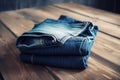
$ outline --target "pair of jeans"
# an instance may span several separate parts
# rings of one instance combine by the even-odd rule
[[[19,49],[21,52],[20,59],[24,62],[35,64],[47,65],[50,66],[66,68],[74,68],[85,69],[87,66],[87,60],[90,54],[90,51],[92,46],[94,42],[94,39],[98,30],[98,27],[93,25],[91,22],[85,22],[78,21],[69,17],[62,15],[58,20],[48,19],[34,26],[32,30],[29,31],[24,33],[23,35],[19,37],[16,44]]]

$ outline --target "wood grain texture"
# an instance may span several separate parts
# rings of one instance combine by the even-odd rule
[[[81,5],[73,3],[64,3],[62,4],[55,4],[55,6],[60,8],[65,9],[69,11],[71,11],[75,13],[83,15],[94,19],[102,20],[102,21],[117,25],[119,25],[120,27],[120,22],[119,24],[120,19],[120,15],[118,14],[112,13],[105,11],[93,8],[84,6],[85,5]]]
[[[120,28],[115,25],[117,24],[111,24],[108,22],[106,22],[89,18],[89,17],[83,15],[77,14],[68,10],[66,10],[53,6],[46,6],[48,7],[40,8],[36,8],[24,9],[15,11],[11,11],[2,13],[0,13],[0,21],[2,21],[6,27],[2,26],[0,33],[4,36],[6,35],[5,39],[2,38],[4,37],[0,37],[0,44],[4,45],[0,47],[0,51],[2,51],[2,53],[0,53],[1,56],[0,57],[3,57],[5,53],[6,54],[12,58],[11,60],[13,63],[10,62],[8,57],[6,56],[7,58],[4,62],[4,58],[0,58],[2,63],[3,65],[4,63],[5,68],[1,65],[0,66],[2,70],[1,71],[2,74],[5,79],[6,77],[6,80],[9,78],[13,79],[13,80],[17,78],[21,79],[25,79],[27,78],[32,79],[36,79],[38,80],[39,78],[42,80],[46,79],[47,80],[52,80],[54,76],[54,79],[57,80],[101,80],[119,80],[120,78],[120,68],[119,70],[120,64],[120,60],[119,62],[120,56],[120,41],[118,38],[114,38],[114,37],[110,35],[118,36]],[[97,25],[102,25],[99,27],[103,27],[99,29],[103,32],[100,32],[99,32],[96,38],[94,45],[92,49],[92,53],[90,58],[89,59],[89,67],[85,70],[82,71],[78,70],[70,70],[57,68],[47,67],[44,68],[40,66],[29,65],[21,63],[20,62],[18,59],[19,52],[15,47],[14,45],[16,38],[17,37],[21,35],[24,32],[29,30],[33,27],[35,23],[38,23],[42,21],[47,18],[51,18],[56,19],[61,15],[67,15],[76,19],[81,20],[93,20],[94,24]],[[14,68],[12,68],[13,66],[6,63],[11,63],[11,64],[15,63],[15,66],[20,65],[17,73],[18,73],[23,76],[22,78],[20,77],[16,74],[14,78],[12,78],[10,77],[14,74],[7,74],[6,70],[4,69],[8,68],[8,73],[10,70],[14,72],[16,71],[16,67],[15,68],[15,70],[13,70]],[[111,32],[110,29],[114,30],[119,29],[115,32],[116,31]],[[9,44],[10,41],[10,44],[12,40],[13,42],[12,44],[9,45]],[[6,46],[4,44],[8,45],[8,47],[2,47],[4,46]],[[105,34],[104,32],[105,32],[110,34],[112,35]],[[8,39],[7,43],[3,41],[6,40]],[[6,51],[10,52],[9,55]],[[111,27],[107,27],[110,25],[111,25]],[[23,75],[26,74],[29,73],[28,75]],[[14,47],[9,47],[9,46],[12,46]],[[9,34],[9,35],[6,34],[10,33]],[[15,34],[16,37],[14,37]],[[31,75],[30,76],[30,77],[27,76]],[[108,26],[103,26],[106,25]],[[25,69],[24,67],[25,65]],[[22,71],[21,69],[22,67]],[[27,67],[27,71],[26,69]],[[52,74],[52,78],[51,76]]]
[[[48,73],[46,69],[40,66],[35,65],[31,65],[25,64],[20,62],[19,57],[20,52],[18,50],[15,46],[16,38],[13,34],[12,35],[8,29],[7,31],[7,28],[3,25],[5,24],[0,23],[0,70],[2,75],[5,80],[45,80],[43,79],[48,80],[54,80],[52,76]],[[12,24],[14,24],[13,22]]]

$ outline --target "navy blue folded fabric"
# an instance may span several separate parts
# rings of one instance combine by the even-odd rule
[[[88,63],[87,60],[89,56],[88,55],[86,56],[81,56],[83,57],[77,56],[39,56],[31,55],[21,54],[20,57],[22,61],[26,63],[37,64],[49,66],[54,67],[64,68],[71,69],[86,69],[88,67]]]
[[[58,67],[67,68],[74,68],[85,69],[87,66],[87,60],[90,55],[91,48],[94,42],[94,40],[98,31],[98,27],[93,25],[91,22],[85,21],[79,21],[74,19],[67,16],[62,15],[58,20],[48,19],[36,25],[29,31],[22,34],[17,40],[16,45],[19,49],[21,53],[21,61],[29,63],[45,65]]]
[[[41,32],[41,35],[40,33],[36,33],[32,34],[28,32],[23,34],[23,35],[18,38],[17,43],[17,47],[20,49],[21,53],[40,55],[47,55],[45,56],[54,55],[58,55],[56,56],[61,55],[88,55],[88,53],[89,53],[93,43],[94,43],[94,39],[98,30],[97,26],[93,26],[93,24],[89,22],[89,24],[84,31],[85,32],[80,33],[78,36],[74,36],[68,39],[67,39],[65,43],[61,45],[56,45],[60,43],[58,41],[58,43],[56,42],[55,44],[54,40],[52,43],[53,38],[47,35],[48,36],[40,37],[43,36]],[[61,21],[63,18],[63,21],[68,20],[69,24],[73,24],[73,22],[75,26],[75,22],[77,24],[79,23],[73,19],[74,20],[70,21],[72,19],[65,16],[61,16],[60,19]],[[36,26],[33,28],[36,29]],[[39,27],[38,25],[37,30]]]
[[[32,54],[40,56],[64,56],[62,55],[67,56],[79,56],[88,55],[90,52],[92,46],[94,42],[94,40],[89,39],[86,37],[75,37],[71,38],[64,43],[63,45],[59,46],[46,47],[40,48],[37,46],[38,47],[33,47],[21,49],[21,52],[25,54]]]

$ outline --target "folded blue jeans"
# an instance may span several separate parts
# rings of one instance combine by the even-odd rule
[[[58,55],[56,56],[61,55],[88,55],[88,52],[89,54],[91,48],[94,41],[94,39],[98,30],[97,26],[92,26],[94,25],[90,22],[87,22],[90,24],[84,27],[86,27],[85,29],[83,28],[84,30],[81,34],[81,31],[77,36],[73,36],[66,40],[64,44],[60,45],[59,46],[59,42],[55,42],[53,41],[52,43],[52,39],[54,39],[48,35],[47,36],[43,36],[43,34],[36,31],[35,30],[36,28],[36,30],[40,28],[42,26],[38,26],[40,25],[39,23],[37,27],[36,25],[33,29],[25,33],[21,36],[18,39],[16,44],[19,49],[21,52],[22,53],[30,54],[41,55],[47,55],[45,56],[54,55]],[[73,25],[74,22],[74,26],[77,25],[78,27],[79,22],[76,21],[76,22],[72,19],[68,17],[65,16],[62,16],[61,15],[60,20],[63,20],[58,23],[61,23],[62,21]],[[54,22],[53,20],[51,21],[50,19],[51,23]],[[82,23],[83,22],[80,22],[80,26]],[[44,23],[44,22],[45,21],[41,22]],[[32,33],[30,33],[28,32],[32,32]],[[64,39],[64,34],[63,37]],[[31,31],[35,31],[33,32]]]
[[[34,26],[32,30],[29,31],[24,33],[23,35],[18,38],[16,44],[19,49],[21,52],[21,57],[20,57],[23,62],[45,65],[58,67],[67,68],[76,68],[83,69],[87,67],[87,60],[90,55],[91,48],[94,42],[94,37],[95,39],[98,29],[98,27],[93,25],[91,22],[85,22],[78,21],[69,17],[62,15],[58,20],[48,19]]]
[[[83,57],[79,56],[39,56],[33,55],[21,54],[20,57],[22,62],[33,64],[46,65],[46,66],[57,67],[61,68],[74,69],[86,69],[88,67],[88,63],[87,60],[89,56],[88,55],[86,56],[81,56]]]

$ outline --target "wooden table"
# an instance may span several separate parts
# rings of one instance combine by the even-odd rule
[[[57,4],[44,7],[36,8],[30,8],[13,11],[1,12],[0,15],[0,80],[51,80],[120,80],[120,15],[92,8],[72,3],[64,3],[60,4]],[[99,31],[97,36],[95,40],[94,46],[92,48],[91,56],[90,56],[88,65],[90,66],[85,70],[81,71],[82,70],[71,70],[44,66],[27,64],[20,62],[19,57],[20,52],[19,51],[15,46],[16,38],[22,34],[22,33],[27,31],[31,29],[34,25],[36,23],[38,23],[42,21],[47,18],[51,18],[56,19],[61,15],[67,15],[71,17],[79,20],[92,21],[94,24],[99,26]]]

